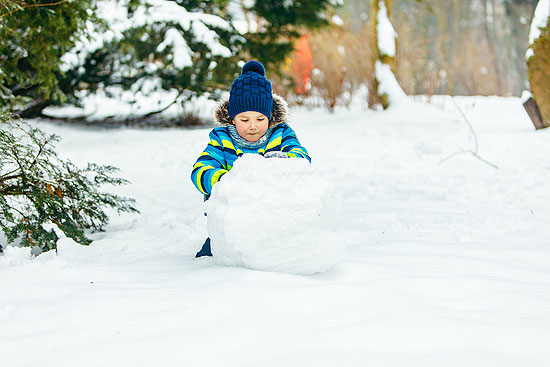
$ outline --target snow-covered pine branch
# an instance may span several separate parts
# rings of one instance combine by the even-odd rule
[[[186,112],[185,103],[198,96],[206,96],[217,100],[239,72],[243,60],[251,58],[261,60],[272,68],[283,62],[287,54],[293,50],[292,40],[299,35],[300,29],[328,24],[323,15],[335,0],[321,0],[314,2],[255,0],[186,1],[166,0],[96,0],[94,10],[88,8],[88,13],[94,15],[94,19],[86,24],[86,36],[78,37],[75,47],[63,56],[59,84],[69,103],[80,108],[72,110],[49,107],[42,115],[57,117],[79,116],[88,119],[105,119],[116,118],[128,120],[142,119],[160,110],[167,116],[176,117]],[[243,27],[242,23],[249,12],[257,22],[256,27]],[[38,114],[52,102],[47,101],[34,115]]]
[[[74,48],[63,56],[62,70],[66,73],[67,84],[75,86],[74,90],[67,90],[71,102],[83,105],[82,115],[103,118],[118,114],[115,110],[122,105],[126,116],[142,116],[169,106],[176,108],[189,98],[207,92],[213,92],[220,86],[212,70],[219,64],[235,56],[242,48],[244,40],[230,22],[231,16],[220,16],[226,11],[222,5],[197,3],[197,7],[185,7],[180,3],[170,0],[108,0],[97,2],[96,15],[104,24],[88,22],[88,35],[80,37]]]

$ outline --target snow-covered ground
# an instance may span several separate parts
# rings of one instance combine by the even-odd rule
[[[7,248],[0,260],[0,366],[395,366],[546,366],[550,359],[550,131],[535,131],[518,98],[455,98],[477,133],[480,157],[497,166],[498,170],[469,153],[454,154],[476,146],[471,131],[450,98],[435,98],[431,104],[404,104],[384,112],[367,111],[358,105],[332,113],[292,109],[289,121],[312,156],[312,164],[335,187],[326,204],[335,213],[331,230],[348,247],[342,264],[326,273],[304,276],[219,266],[209,258],[193,259],[207,234],[202,197],[189,180],[190,168],[207,142],[208,130],[103,130],[39,123],[42,128],[63,136],[58,151],[80,164],[90,161],[119,166],[132,184],[115,190],[119,193],[136,198],[142,214],[113,217],[112,224],[88,248],[61,243],[58,255],[50,251],[32,259],[27,249]]]

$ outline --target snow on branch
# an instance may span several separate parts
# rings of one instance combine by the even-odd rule
[[[396,49],[396,42],[397,34],[388,16],[388,12],[384,0],[379,0],[379,10],[377,14],[377,31],[378,39],[377,41],[380,54],[385,55],[392,57],[395,57]]]
[[[96,15],[106,22],[106,30],[102,29],[90,22],[88,24],[88,37],[81,37],[72,51],[63,56],[64,65],[62,69],[66,71],[80,66],[87,56],[95,51],[100,49],[108,43],[121,40],[125,32],[131,29],[156,24],[178,24],[185,33],[189,32],[193,39],[203,43],[211,50],[212,54],[227,57],[231,56],[231,51],[219,42],[218,34],[209,27],[214,27],[229,31],[233,29],[231,24],[225,20],[215,15],[189,11],[174,1],[168,0],[143,0],[134,12],[128,12],[129,0],[105,0],[97,3]],[[192,65],[191,58],[193,51],[187,43],[180,30],[176,28],[172,28],[165,32],[165,40],[159,44],[157,51],[164,51],[168,45],[172,48],[174,64],[175,67],[180,69]]]
[[[408,97],[399,84],[394,74],[391,69],[390,65],[382,63],[379,59],[375,65],[375,69],[376,77],[379,82],[378,90],[380,94],[386,94],[388,97],[388,101],[390,105],[396,105],[410,102]]]

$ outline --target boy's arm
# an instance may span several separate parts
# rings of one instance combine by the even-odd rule
[[[214,184],[218,182],[223,174],[227,172],[223,150],[220,138],[212,130],[209,135],[210,141],[206,148],[197,160],[193,167],[191,175],[191,180],[200,192],[206,195],[210,195]]]
[[[304,158],[311,162],[311,159],[308,153],[306,148],[301,145],[295,133],[291,127],[285,124],[282,135],[281,144],[281,151],[286,153],[288,157],[293,157]]]

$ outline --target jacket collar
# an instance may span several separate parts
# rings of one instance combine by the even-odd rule
[[[238,148],[245,149],[258,149],[266,146],[273,132],[273,128],[269,128],[263,136],[255,142],[250,142],[243,138],[239,135],[235,125],[227,125],[227,129],[230,136],[234,143]]]

